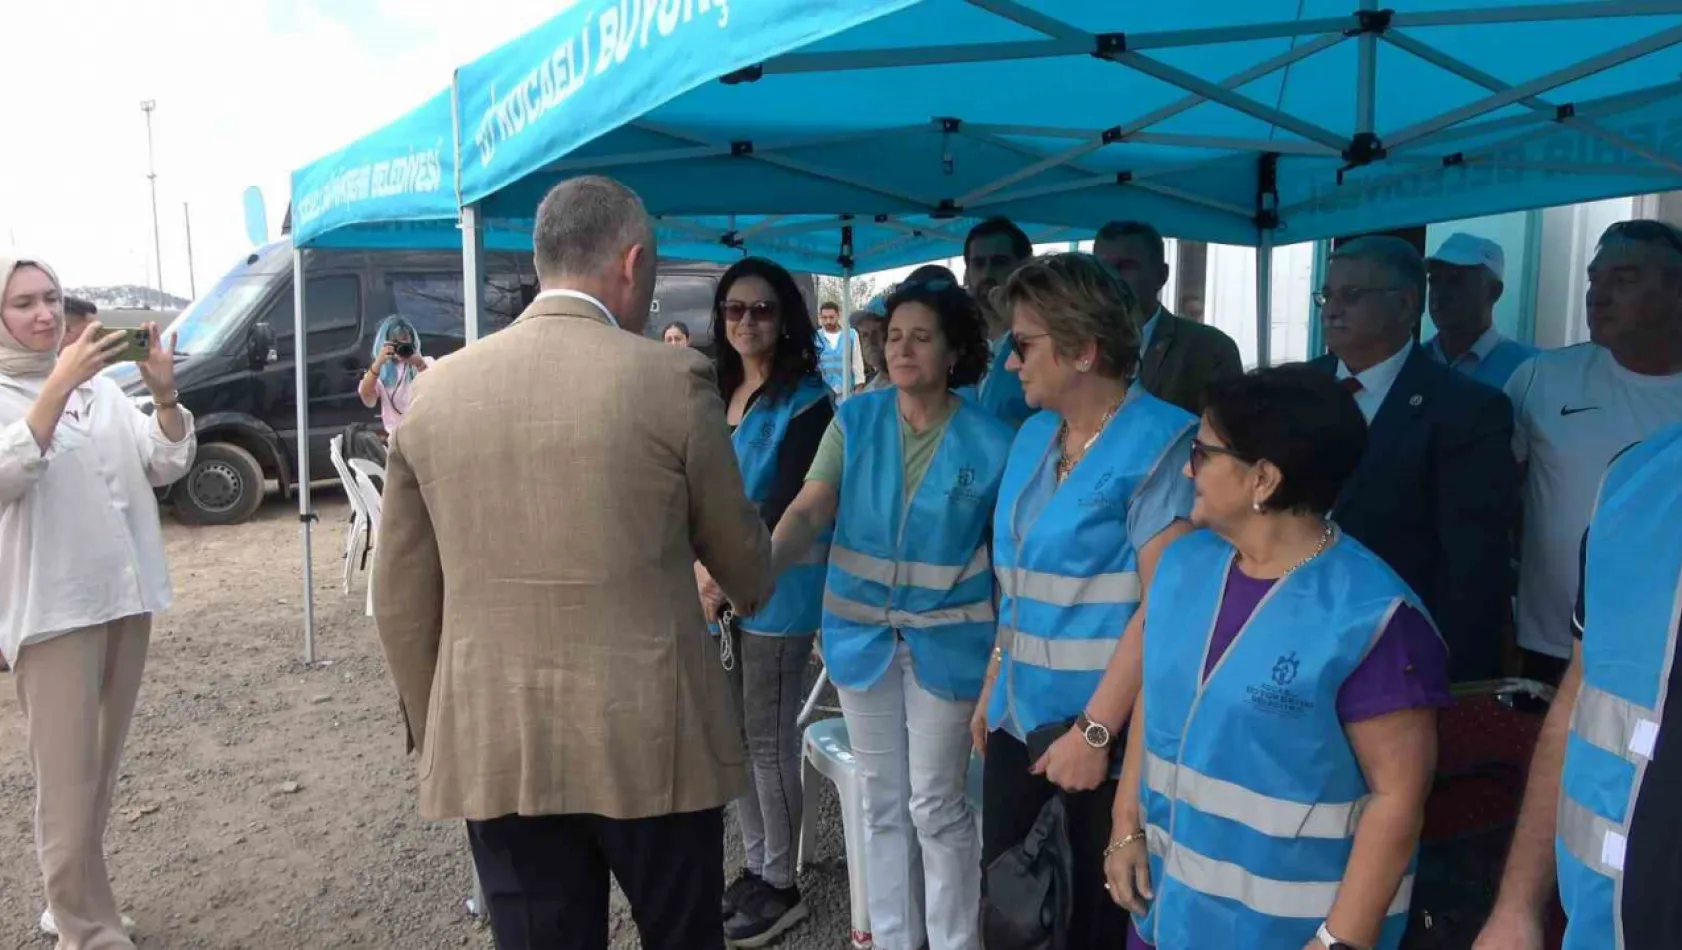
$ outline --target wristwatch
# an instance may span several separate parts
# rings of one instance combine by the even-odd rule
[[[1108,727],[1091,719],[1086,713],[1082,712],[1076,720],[1076,728],[1080,731],[1085,742],[1094,749],[1105,749],[1109,747],[1114,739]]]
[[[1319,927],[1315,938],[1329,950],[1361,950],[1354,945],[1341,940],[1332,934],[1324,922]]]

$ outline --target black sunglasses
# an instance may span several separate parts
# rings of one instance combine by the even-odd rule
[[[1026,343],[1049,336],[1049,331],[1031,334],[1023,334],[1011,333],[1006,338],[1008,350],[1020,360],[1026,360]]]
[[[1254,460],[1234,450],[1224,447],[1211,445],[1193,437],[1190,456],[1190,469],[1193,476],[1197,475],[1201,466],[1206,463],[1211,456],[1226,456],[1247,465],[1254,464]]]
[[[781,311],[777,301],[772,300],[758,301],[751,303],[731,300],[720,303],[718,310],[727,322],[736,323],[748,317],[753,322],[769,322],[776,319]]]

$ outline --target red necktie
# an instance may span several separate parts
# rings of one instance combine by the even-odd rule
[[[1362,383],[1357,377],[1351,376],[1339,380],[1339,384],[1343,390],[1353,395],[1360,393],[1364,388]]]

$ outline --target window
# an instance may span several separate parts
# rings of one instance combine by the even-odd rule
[[[465,340],[465,311],[462,276],[459,272],[389,274],[386,279],[396,313],[413,323],[424,337],[442,337],[457,341]],[[519,275],[501,272],[488,277],[480,327],[481,335],[489,335],[511,324],[524,309]]]
[[[361,291],[359,278],[354,275],[329,275],[309,278],[306,287],[306,316],[308,321],[309,347],[312,355],[338,352],[355,345],[360,340],[361,322]],[[291,283],[287,282],[282,297],[276,300],[265,317],[276,339],[276,349],[281,362],[293,359],[293,340],[295,329],[294,295]]]
[[[712,278],[696,275],[671,275],[657,277],[653,302],[645,332],[647,336],[659,339],[667,326],[676,320],[685,324],[691,334],[691,347],[702,348],[712,345],[711,323],[715,284]]]

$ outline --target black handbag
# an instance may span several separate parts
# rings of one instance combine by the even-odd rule
[[[998,857],[984,871],[982,909],[983,946],[988,950],[1065,950],[1072,912],[1074,875],[1064,798],[1058,793],[1047,802],[1024,840]]]

